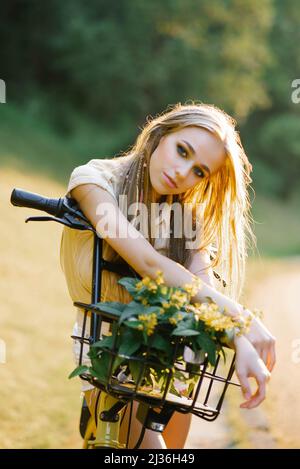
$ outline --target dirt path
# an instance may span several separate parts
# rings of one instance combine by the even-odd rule
[[[250,307],[257,307],[264,311],[264,321],[273,333],[277,339],[277,360],[268,389],[268,398],[260,407],[251,411],[239,409],[240,397],[239,392],[232,392],[227,399],[227,408],[224,415],[213,423],[206,423],[195,418],[186,447],[222,448],[226,447],[245,448],[300,448],[300,442],[300,323],[299,318],[300,282],[300,258],[280,260],[250,263],[248,267],[247,289],[244,302]]]

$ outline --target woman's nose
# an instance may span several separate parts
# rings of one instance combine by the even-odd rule
[[[179,168],[178,167],[175,171],[176,177],[179,181],[181,178],[181,180],[185,179],[188,175],[191,168],[191,165],[187,165],[189,164],[185,165],[184,165]]]

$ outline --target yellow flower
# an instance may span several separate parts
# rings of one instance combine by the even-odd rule
[[[163,295],[167,294],[167,287],[165,286],[163,287],[161,287],[161,292]]]
[[[200,290],[203,285],[203,284],[202,280],[198,277],[197,276],[193,276],[192,284],[185,284],[183,287],[187,292],[190,296],[194,296]]]
[[[170,299],[171,305],[173,305],[180,308],[181,307],[186,303],[188,302],[188,299],[186,293],[181,292],[179,291],[180,292],[175,292],[172,294]]]
[[[173,325],[177,325],[177,319],[174,317],[170,317],[169,320],[169,322]]]
[[[148,276],[144,277],[141,281],[141,282],[144,286],[148,286],[152,281],[152,279]]]
[[[140,321],[146,321],[147,319],[147,315],[139,315],[138,318]]]
[[[136,287],[135,285],[137,291],[141,290],[144,287],[148,287],[152,282],[151,278],[147,276],[148,277],[145,277],[140,281],[136,283]]]
[[[154,313],[147,315],[140,315],[139,314],[138,319],[144,323],[143,326],[144,330],[146,330],[147,335],[152,335],[157,324],[157,315]]]
[[[194,307],[190,306],[186,309],[193,312],[196,320],[202,320],[208,327],[212,328],[217,331],[222,331],[228,329],[236,328],[238,336],[242,334],[247,333],[251,323],[251,317],[246,318],[242,317],[234,317],[224,314],[224,311],[219,311],[219,307],[215,303],[211,302],[209,303],[195,304]]]
[[[156,281],[157,285],[160,285],[164,283],[163,274],[163,272],[159,270],[158,272],[157,270],[157,274],[156,272],[157,277],[155,281]]]

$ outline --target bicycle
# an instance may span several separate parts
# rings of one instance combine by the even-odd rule
[[[137,418],[142,425],[141,433],[134,447],[135,450],[141,445],[146,429],[162,432],[175,411],[185,414],[190,413],[207,421],[213,421],[219,416],[227,389],[229,385],[241,386],[231,379],[234,373],[235,353],[231,350],[231,356],[227,363],[227,368],[222,369],[219,355],[214,367],[210,370],[207,356],[185,360],[185,369],[174,361],[159,395],[151,395],[144,390],[143,383],[145,369],[154,365],[146,352],[145,358],[124,357],[130,360],[136,360],[140,368],[136,382],[131,379],[121,380],[113,370],[114,361],[120,356],[114,346],[110,351],[110,356],[107,377],[104,382],[84,372],[80,374],[81,379],[87,381],[99,390],[95,410],[94,420],[84,399],[82,404],[79,427],[80,433],[84,441],[83,448],[90,449],[113,448],[117,449],[128,448],[131,428],[133,401],[138,403]],[[90,230],[94,236],[91,304],[74,302],[73,305],[83,310],[84,319],[81,336],[70,336],[80,342],[79,365],[82,365],[83,349],[84,343],[90,347],[98,341],[102,334],[102,326],[118,327],[116,316],[102,311],[98,304],[101,297],[101,274],[104,269],[122,275],[142,279],[128,264],[116,264],[102,259],[102,239],[79,208],[75,200],[68,197],[64,197],[56,199],[29,192],[17,188],[12,191],[11,202],[14,206],[25,207],[43,211],[49,215],[30,217],[24,221],[53,221],[64,225],[71,229]],[[195,378],[195,386],[188,396],[183,398],[170,394],[171,380],[175,369]],[[126,443],[120,443],[120,426],[129,407],[129,420],[126,433]],[[86,326],[88,314],[90,317],[90,334],[86,339]],[[174,344],[174,356],[175,358],[179,339]]]

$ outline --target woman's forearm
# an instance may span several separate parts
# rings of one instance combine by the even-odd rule
[[[190,299],[194,303],[200,303],[207,300],[208,297],[212,299],[220,308],[224,310],[225,313],[233,317],[238,316],[243,313],[243,308],[240,304],[218,291],[214,288],[210,286],[203,282],[202,286],[195,296]]]
[[[154,279],[156,278],[157,271],[162,271],[163,277],[167,286],[181,287],[186,284],[192,284],[192,283],[196,276],[180,264],[158,253],[157,255],[148,266],[145,275],[147,275]],[[202,286],[196,295],[191,298],[192,303],[199,303],[207,301],[207,297],[211,298],[220,308],[225,310],[225,313],[232,316],[236,316],[242,313],[242,309],[241,305],[219,292],[214,288],[203,282]]]

